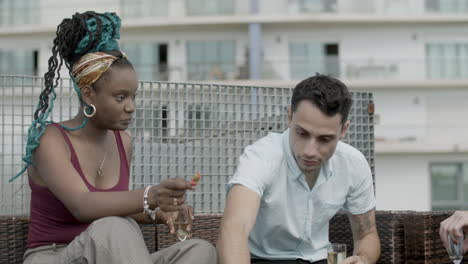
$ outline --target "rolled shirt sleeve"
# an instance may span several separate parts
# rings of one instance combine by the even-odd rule
[[[267,163],[262,154],[259,150],[255,145],[252,145],[247,147],[244,151],[244,153],[240,156],[235,174],[231,179],[228,184],[227,191],[229,191],[234,185],[239,184],[244,186],[251,190],[256,192],[260,197],[262,197],[267,185],[268,176],[271,172],[267,165]]]
[[[240,184],[257,193],[261,197],[263,196],[265,191],[272,182],[274,178],[278,173],[277,168],[281,162],[283,155],[281,146],[282,140],[282,134],[270,133],[265,137],[246,147],[243,153],[239,158],[237,168],[235,173],[228,183],[227,188],[227,194],[233,185]]]
[[[347,196],[345,204],[343,205],[343,209],[348,212],[352,214],[361,214],[365,213],[374,208],[375,208],[376,204],[372,175],[370,168],[364,156],[360,152],[353,163],[355,169],[352,175],[353,183]]]

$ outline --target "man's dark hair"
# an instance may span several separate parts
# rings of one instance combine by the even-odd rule
[[[325,114],[330,117],[335,115],[338,113],[342,115],[341,123],[344,124],[348,118],[348,116],[352,103],[352,99],[350,94],[346,85],[337,79],[332,77],[320,74],[318,74],[302,81],[294,87],[291,103],[291,109],[293,113],[296,111],[299,104],[302,100],[308,100],[321,110]]]

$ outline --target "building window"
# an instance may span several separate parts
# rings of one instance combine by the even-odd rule
[[[318,73],[331,75],[335,77],[339,77],[339,45],[335,43],[324,44],[322,43],[296,42],[292,42],[290,45],[289,55],[290,53],[290,69],[291,73],[290,75],[292,79],[300,80],[314,75]]]
[[[235,76],[235,41],[227,40],[221,40],[217,41],[187,41],[187,80],[218,80],[233,79]]]
[[[325,13],[332,12],[337,12],[337,1],[335,0],[299,0],[298,5],[299,3],[299,8],[300,12],[306,13],[321,12],[327,12]]]
[[[33,66],[33,73],[31,73],[35,76],[38,76],[39,74],[39,53],[36,49],[34,52],[33,50],[33,62],[32,60]]]
[[[234,13],[234,0],[219,0],[215,1],[211,0],[186,0],[186,12],[188,16],[193,16],[216,15],[225,15]]]
[[[427,67],[427,75],[429,79],[468,79],[468,43],[431,43],[426,45]]]
[[[121,0],[120,3],[121,8],[120,9],[121,11],[120,15],[124,18],[138,18],[159,17],[168,17],[169,11],[168,0],[140,0],[136,1],[132,0]]]
[[[0,0],[0,27],[5,26],[26,25],[37,24],[39,21],[39,1],[35,0]]]
[[[455,210],[468,209],[468,163],[435,163],[430,165],[430,169],[432,190],[432,210],[436,211],[445,210]]]
[[[468,0],[426,0],[425,3],[426,11],[430,12],[441,13],[464,13],[468,12]]]
[[[33,75],[37,75],[38,71],[38,65],[35,59],[37,56],[37,51],[31,50],[17,49],[19,50],[0,50],[0,74],[17,75],[27,75],[31,76]]]
[[[122,50],[127,54],[137,73],[139,80],[148,81],[167,81],[169,77],[169,73],[167,65],[168,55],[168,44],[152,43],[128,43],[122,45]]]

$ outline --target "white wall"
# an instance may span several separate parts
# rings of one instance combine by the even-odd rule
[[[371,73],[367,76],[360,76],[364,78],[381,79],[392,77],[393,80],[425,80],[426,69],[425,64],[426,51],[425,46],[428,41],[464,41],[460,36],[460,31],[468,35],[468,28],[456,25],[445,26],[436,24],[420,26],[399,24],[391,25],[369,24],[340,24],[334,25],[308,24],[270,24],[263,25],[264,39],[264,55],[266,60],[274,63],[273,67],[282,79],[289,79],[289,69],[287,63],[289,59],[289,42],[294,41],[302,41],[328,43],[338,43],[342,74],[346,73],[350,64],[359,66],[366,65],[384,66],[395,65],[396,69],[395,76],[390,76],[386,74]],[[468,38],[464,42],[468,42]]]
[[[432,145],[433,147],[455,145],[467,145],[468,139],[468,123],[465,118],[468,112],[468,90],[463,88],[459,89],[439,87],[435,88],[411,88],[377,89],[373,91],[375,104],[376,113],[379,117],[379,122],[375,127],[376,141],[397,142],[412,141],[421,145]]]
[[[377,202],[377,210],[430,210],[430,182],[428,170],[428,162],[426,158],[417,155],[413,156],[409,155],[387,155],[377,154],[375,160],[375,182]]]
[[[375,136],[377,140],[395,141],[401,139],[413,137],[419,139],[425,138],[427,119],[424,95],[419,94],[422,91],[409,91],[405,89],[398,89],[396,92],[394,88],[388,90],[382,90],[374,91],[375,110],[379,120],[377,125],[375,127]]]
[[[376,186],[377,209],[382,210],[411,210],[426,211],[431,210],[431,179],[429,171],[429,166],[431,162],[466,162],[468,159],[467,153],[455,154],[423,154],[419,153],[411,154],[400,153],[396,154],[376,154],[376,174],[375,178]]]
[[[340,48],[340,60],[344,61],[346,65],[369,65],[382,66],[397,65],[397,73],[400,79],[422,79],[425,73],[424,60],[425,56],[424,49],[424,43],[422,43],[416,38],[415,40],[415,35],[419,30],[401,26],[399,27],[384,27],[380,26],[376,27],[367,26],[356,29],[350,29],[345,36],[342,36],[343,45]],[[371,74],[366,78],[373,77],[380,77],[376,74]],[[387,77],[382,74],[381,78]]]

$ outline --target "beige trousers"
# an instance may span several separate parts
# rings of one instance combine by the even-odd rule
[[[190,239],[183,242],[179,242],[168,248],[163,249],[149,255],[149,253],[138,225],[133,219],[126,217],[106,217],[95,221],[83,232],[67,245],[48,245],[26,250],[24,257],[24,263],[31,264],[47,263],[48,264],[76,263],[97,264],[117,263],[160,264],[180,264],[184,263],[203,264],[217,263],[217,255],[216,250],[209,242],[198,239]]]

